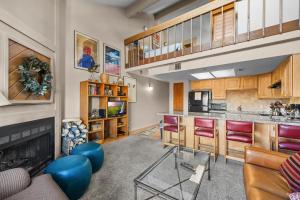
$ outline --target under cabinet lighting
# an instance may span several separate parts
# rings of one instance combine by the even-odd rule
[[[209,72],[205,72],[201,73],[197,73],[191,74],[192,76],[200,80],[209,79],[216,78]]]
[[[235,70],[233,69],[227,69],[229,70],[224,70],[212,71],[210,72],[213,76],[217,78],[229,77],[233,77],[237,74],[235,74]]]

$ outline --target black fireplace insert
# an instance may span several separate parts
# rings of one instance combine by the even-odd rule
[[[2,171],[13,168],[20,167],[27,169],[31,176],[38,174],[46,165],[54,159],[54,135],[55,129],[54,122],[54,118],[47,118],[45,119],[37,120],[28,122],[0,127],[0,171]]]

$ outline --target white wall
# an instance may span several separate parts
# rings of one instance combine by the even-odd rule
[[[62,22],[61,15],[64,12],[63,1],[56,2],[56,0],[25,0],[27,1],[19,0],[0,0],[0,20],[2,39],[3,40],[5,34],[13,34],[15,38],[40,48],[52,52],[55,59],[54,67],[55,75],[55,90],[54,103],[49,104],[29,105],[16,105],[4,107],[0,107],[0,126],[24,122],[49,117],[55,117],[56,128],[55,133],[56,156],[60,153],[59,149],[60,145],[60,98],[61,94],[60,81],[61,79],[59,71],[55,66],[61,66],[61,56],[60,51],[56,44],[60,44],[61,38],[56,35],[61,31],[55,26]],[[6,83],[3,81],[5,74],[3,74],[4,69],[5,57],[3,53],[3,46],[1,46],[0,55],[0,90],[4,91]]]
[[[42,40],[47,44],[47,46],[52,48],[56,44],[55,34],[56,28],[55,30],[56,10],[56,4],[57,0],[25,0],[27,1],[21,0],[0,0],[0,8],[5,12],[9,13],[12,16],[19,20],[23,27],[24,31],[31,29],[39,34],[44,38],[41,39],[41,37],[36,35],[29,35],[34,37],[34,39]],[[9,24],[13,27],[16,27],[17,23]],[[1,15],[5,15],[2,11]],[[5,18],[9,20],[9,16]],[[57,2],[65,1],[61,0]]]
[[[109,44],[121,50],[122,58],[121,62],[122,66],[122,72],[124,75],[124,39],[139,32],[143,31],[143,26],[149,23],[148,19],[138,18],[140,19],[128,19],[125,15],[125,11],[121,9],[113,7],[101,5],[93,2],[94,1],[88,2],[85,0],[67,0],[67,25],[66,38],[65,89],[65,105],[65,117],[68,118],[80,117],[80,82],[89,79],[89,73],[85,71],[76,69],[74,67],[74,30],[87,34],[100,41],[100,56],[101,72],[103,69],[103,43]],[[168,104],[168,97],[163,94],[168,94],[168,88],[166,83],[154,81],[155,87],[152,94],[148,93],[143,88],[146,83],[145,78],[144,80],[139,78],[137,87],[138,91],[137,103],[129,103],[129,124],[130,130],[133,130],[157,123],[156,112],[163,111],[163,109]]]
[[[156,114],[159,112],[167,112],[169,108],[169,84],[151,79],[146,78],[144,77],[134,76],[137,80],[137,103],[129,103],[129,129],[134,130],[142,128],[159,123],[160,117]],[[149,82],[153,88],[152,90],[149,90]]]

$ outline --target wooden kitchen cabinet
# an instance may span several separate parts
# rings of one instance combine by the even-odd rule
[[[282,64],[284,63],[281,63],[272,73],[272,84],[273,84],[277,82],[281,81],[282,71],[281,73],[282,69]]]
[[[241,79],[239,78],[227,78],[229,79],[225,79],[225,89],[228,90],[239,90],[240,88],[240,83]]]
[[[300,97],[300,54],[295,54],[297,55],[293,55],[292,62],[293,63],[292,66],[292,96],[295,97]]]
[[[191,89],[194,90],[203,90],[212,89],[212,80],[200,80],[198,81],[191,81]]]
[[[213,80],[212,81],[212,98],[215,99],[226,99],[225,81],[225,79],[215,79]]]
[[[272,98],[272,90],[268,87],[271,85],[272,81],[272,74],[270,73],[266,73],[268,74],[263,74],[258,76],[258,98]]]
[[[257,76],[248,76],[246,77],[241,77],[241,89],[257,89],[258,87],[258,80]]]
[[[292,96],[293,90],[292,85],[293,87],[293,81],[292,76],[293,78],[292,63],[293,65],[292,59],[293,59],[291,55],[289,58],[284,61],[280,67],[281,67],[281,97],[284,98],[289,98]],[[299,80],[299,77],[298,78]]]
[[[254,146],[260,147],[269,150],[271,150],[272,145],[271,142],[271,137],[273,137],[273,133],[272,132],[275,125],[271,124],[263,123],[255,123],[254,126],[255,142]]]

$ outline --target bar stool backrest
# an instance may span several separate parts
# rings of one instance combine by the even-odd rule
[[[227,131],[242,133],[246,133],[251,134],[253,131],[253,123],[251,122],[239,121],[227,120],[226,123],[226,131],[229,132]]]
[[[178,116],[174,116],[166,115],[164,117],[164,123],[170,125],[178,126]]]
[[[296,126],[280,124],[278,126],[278,137],[280,137],[294,139],[300,140],[300,126]]]
[[[215,124],[215,120],[211,119],[197,118],[195,116],[194,121],[194,126],[197,127],[210,129],[214,129]]]

